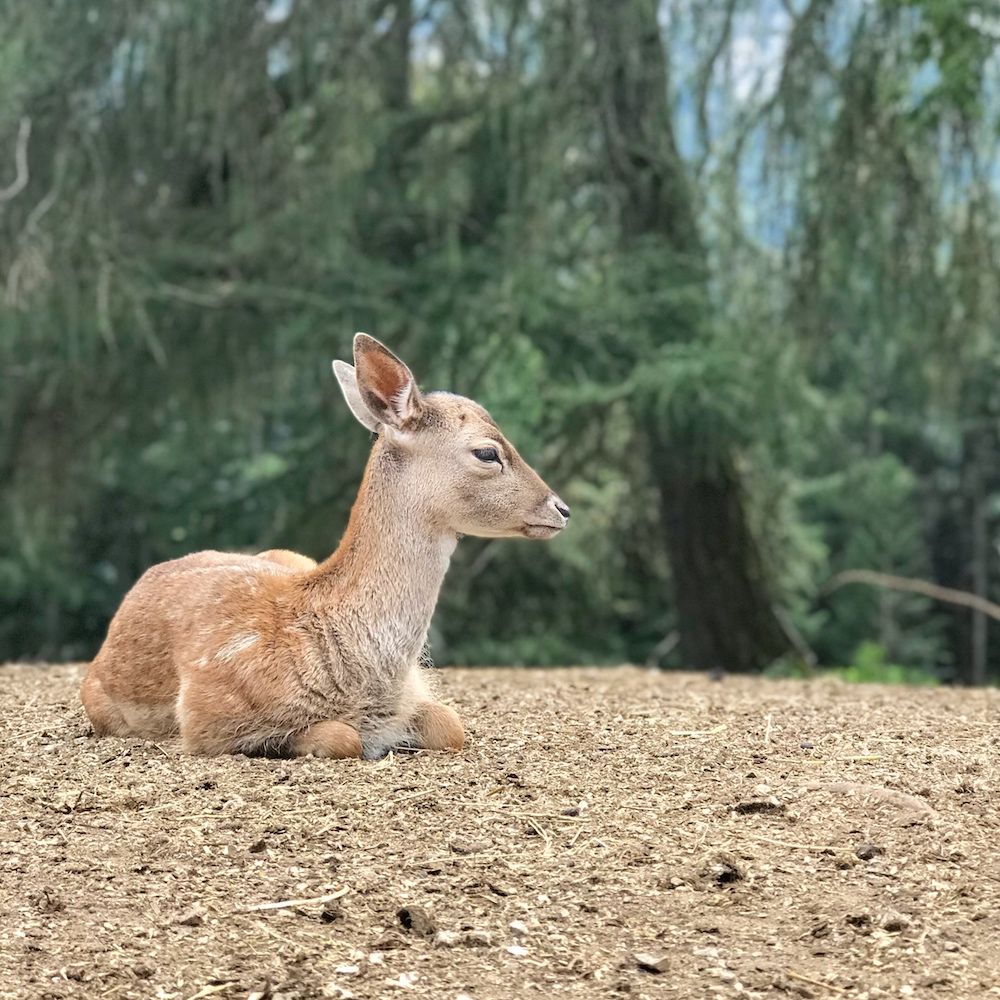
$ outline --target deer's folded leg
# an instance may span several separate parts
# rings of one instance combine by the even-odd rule
[[[420,707],[410,723],[414,738],[414,744],[420,748],[432,750],[461,750],[465,742],[464,728],[456,712],[448,706],[435,702],[430,702]]]
[[[362,754],[362,743],[359,731],[346,723],[333,720],[324,720],[299,731],[292,736],[288,745],[290,753],[296,756],[312,755],[317,757],[334,758],[360,758]]]

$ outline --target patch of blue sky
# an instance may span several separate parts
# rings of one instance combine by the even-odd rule
[[[294,6],[295,0],[269,0],[264,12],[264,17],[267,22],[272,24],[281,23],[289,18]]]

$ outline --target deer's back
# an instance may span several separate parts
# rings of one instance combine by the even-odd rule
[[[249,638],[275,628],[275,618],[283,581],[298,575],[295,570],[276,562],[249,555],[204,551],[153,566],[140,578],[126,596],[111,623],[107,637],[91,668],[112,700],[157,705],[176,700],[183,671],[217,658],[224,660],[249,643]]]

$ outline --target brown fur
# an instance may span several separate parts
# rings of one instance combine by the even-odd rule
[[[314,559],[289,550],[281,549],[274,549],[259,553],[257,557],[278,563],[292,569],[305,571],[315,568],[317,564]]]
[[[375,340],[359,334],[355,341],[356,372],[343,364],[337,371],[350,407],[364,424],[379,429],[347,527],[337,551],[322,564],[287,550],[270,550],[255,556],[206,551],[151,567],[126,596],[82,685],[81,696],[96,735],[138,735],[153,738],[179,732],[186,750],[196,753],[267,753],[337,757],[376,756],[395,745],[458,750],[464,745],[464,730],[455,712],[434,700],[419,660],[448,561],[460,533],[500,537],[549,537],[563,528],[569,512],[517,453],[479,404],[446,393],[421,396],[406,366]],[[495,446],[503,466],[475,458],[472,451]]]

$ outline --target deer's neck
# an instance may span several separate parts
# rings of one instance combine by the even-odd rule
[[[349,648],[341,651],[363,665],[391,669],[408,667],[419,654],[427,636],[440,589],[458,538],[433,527],[407,487],[416,474],[405,459],[380,440],[374,446],[345,534],[334,554],[317,568],[310,583],[320,613],[327,616]]]

